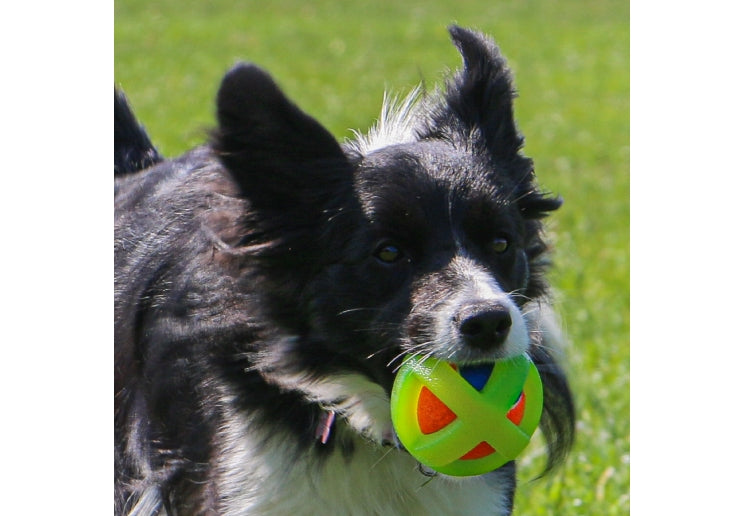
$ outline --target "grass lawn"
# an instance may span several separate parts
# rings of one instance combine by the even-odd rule
[[[522,458],[516,513],[527,515],[608,515],[629,514],[629,2],[604,0],[408,1],[367,0],[352,2],[294,0],[260,1],[115,0],[115,81],[123,88],[160,151],[171,157],[202,141],[213,122],[213,99],[222,74],[238,60],[251,60],[268,69],[290,97],[342,139],[351,136],[350,128],[366,129],[378,115],[383,90],[402,93],[423,81],[429,88],[441,80],[443,71],[460,66],[459,55],[449,41],[446,26],[453,22],[479,29],[494,36],[513,68],[520,95],[516,105],[517,117],[527,142],[524,152],[534,158],[542,186],[565,197],[565,206],[550,219],[549,232],[556,248],[553,278],[563,323],[570,340],[564,355],[576,395],[579,424],[575,448],[565,467],[545,478],[534,480],[542,468],[542,449],[538,440]]]

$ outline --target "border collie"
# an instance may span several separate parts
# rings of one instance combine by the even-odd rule
[[[455,364],[478,364],[528,352],[539,371],[545,391],[541,427],[547,450],[546,471],[563,461],[573,441],[574,409],[566,377],[552,355],[560,336],[552,320],[546,281],[547,249],[540,219],[559,207],[562,200],[537,188],[532,161],[520,153],[524,141],[514,122],[512,75],[494,42],[477,32],[451,26],[451,37],[464,64],[436,93],[414,92],[403,101],[386,101],[376,127],[341,145],[328,131],[289,100],[265,71],[251,64],[238,64],[224,76],[216,100],[217,125],[206,144],[170,161],[161,157],[132,113],[123,94],[115,89],[115,508],[118,515],[203,514],[238,515],[364,515],[511,514],[515,487],[515,462],[480,476],[456,478],[435,473],[418,463],[398,442],[391,423],[389,398],[394,377],[405,356],[433,357]]]

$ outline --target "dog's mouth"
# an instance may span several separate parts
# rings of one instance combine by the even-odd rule
[[[494,352],[482,353],[465,350],[460,353],[449,354],[446,358],[437,354],[407,353],[403,351],[396,354],[381,370],[378,365],[375,381],[381,385],[387,394],[391,395],[395,379],[401,369],[407,365],[414,365],[418,362],[432,358],[448,365],[459,373],[478,391],[482,390],[489,379],[495,364],[500,361],[510,359],[521,354],[505,353],[500,350]]]

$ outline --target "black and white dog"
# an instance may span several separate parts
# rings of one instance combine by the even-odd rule
[[[317,122],[288,100],[269,76],[256,66],[241,63],[224,76],[217,98],[217,125],[208,144],[168,161],[157,153],[120,93],[115,92],[115,507],[116,514],[361,515],[510,514],[516,481],[514,462],[483,476],[456,478],[432,474],[398,444],[391,422],[389,400],[394,375],[406,354],[435,357],[456,364],[480,363],[528,352],[537,366],[546,392],[541,427],[548,446],[547,470],[562,461],[573,440],[574,410],[566,378],[550,353],[559,336],[551,320],[546,280],[546,249],[540,220],[562,203],[537,188],[531,160],[519,154],[523,141],[513,120],[511,75],[495,44],[478,33],[453,26],[450,32],[465,64],[437,94],[413,94],[402,102],[387,102],[378,124],[368,133],[341,145]]]

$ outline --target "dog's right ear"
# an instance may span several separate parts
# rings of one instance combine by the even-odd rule
[[[255,65],[239,64],[227,73],[222,82],[217,97],[217,114],[219,125],[212,142],[214,149],[254,208],[279,213],[300,213],[307,218],[323,210],[321,203],[351,186],[350,166],[337,141],[320,123],[302,111],[287,98],[269,75]]]

